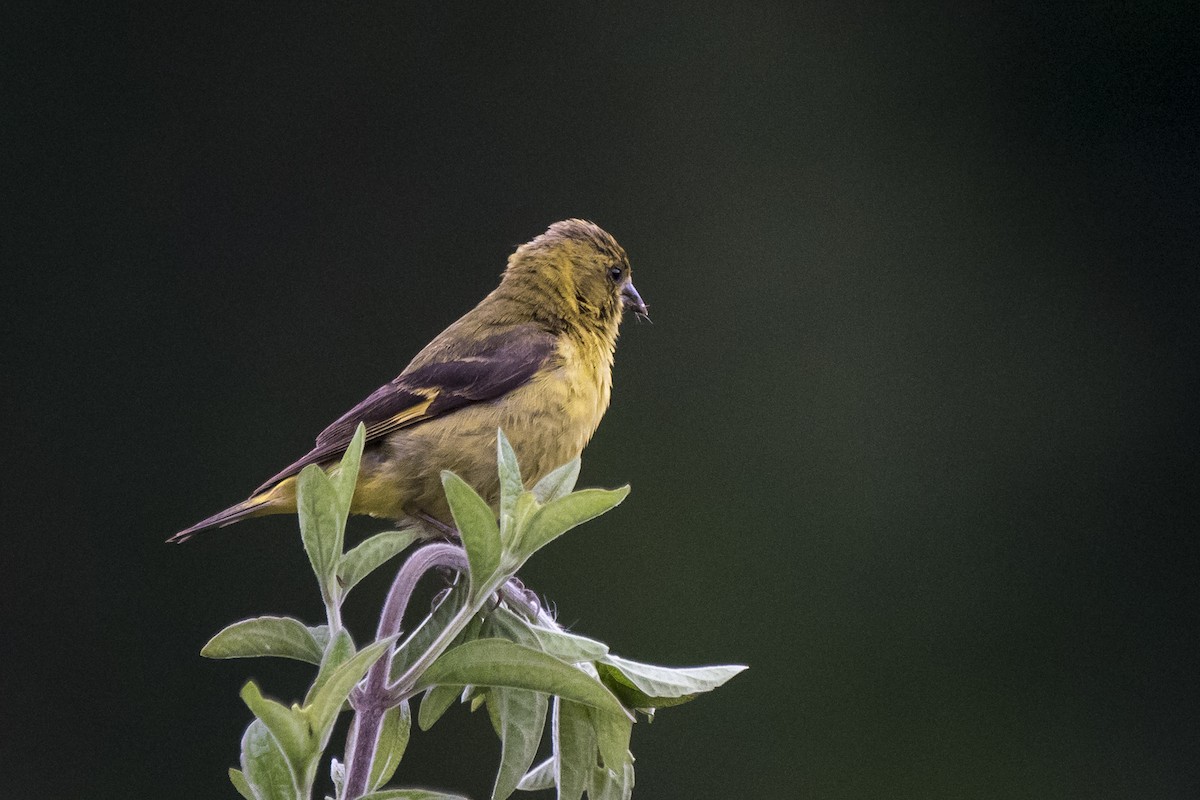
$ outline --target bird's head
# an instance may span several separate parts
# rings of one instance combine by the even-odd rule
[[[510,258],[504,279],[536,292],[535,301],[546,311],[566,321],[600,328],[614,336],[624,310],[630,310],[639,317],[648,319],[648,309],[632,282],[629,260],[624,250],[611,235],[593,223],[576,218],[553,223],[545,233],[518,248]]]

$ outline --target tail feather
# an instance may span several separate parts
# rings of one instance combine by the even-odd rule
[[[259,493],[245,501],[230,507],[174,534],[167,541],[173,543],[183,543],[198,533],[211,529],[224,527],[248,518],[286,512],[294,509],[294,505],[287,507],[287,490],[290,486],[287,480],[266,491]]]

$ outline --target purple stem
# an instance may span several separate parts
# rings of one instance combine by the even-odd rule
[[[367,792],[370,772],[375,757],[382,720],[388,706],[387,680],[390,674],[394,651],[390,650],[370,668],[362,686],[351,695],[351,702],[356,712],[349,738],[348,757],[344,795],[349,800],[356,800]],[[377,640],[399,634],[405,612],[418,580],[432,567],[448,567],[465,573],[467,569],[466,554],[461,547],[447,543],[433,543],[420,548],[408,558],[397,573],[385,602],[377,631]]]

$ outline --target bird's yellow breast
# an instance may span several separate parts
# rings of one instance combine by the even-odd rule
[[[494,506],[498,501],[499,489],[496,462],[496,429],[504,430],[521,464],[523,481],[530,487],[555,468],[579,456],[599,425],[610,401],[612,354],[600,338],[563,336],[547,366],[526,384],[493,401],[478,403],[388,435],[374,448],[365,453],[354,505],[355,512],[396,519],[424,513],[448,523],[452,521],[439,480],[442,469],[454,471]]]

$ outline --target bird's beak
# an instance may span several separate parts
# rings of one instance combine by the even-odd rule
[[[648,307],[643,300],[631,281],[627,281],[621,291],[622,303],[624,309],[632,311],[639,317],[649,319]]]

